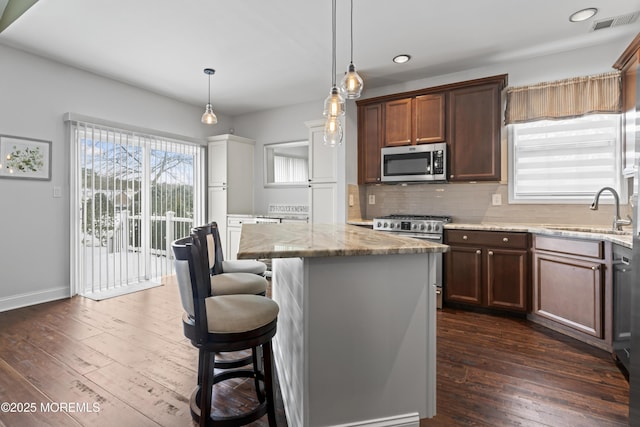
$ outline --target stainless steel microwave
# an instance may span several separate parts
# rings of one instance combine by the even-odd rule
[[[381,182],[415,182],[446,181],[447,177],[447,150],[446,143],[431,143],[418,145],[391,147],[385,147],[381,149]]]

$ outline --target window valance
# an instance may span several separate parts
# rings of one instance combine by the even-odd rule
[[[595,113],[619,113],[621,109],[621,84],[620,73],[616,71],[598,75],[578,77],[526,86],[507,88],[507,100],[505,116],[505,124],[529,122],[540,120],[573,118]]]

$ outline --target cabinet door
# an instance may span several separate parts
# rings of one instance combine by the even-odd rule
[[[215,221],[218,225],[221,241],[222,248],[226,248],[227,209],[227,191],[226,187],[208,187],[208,222]]]
[[[490,248],[487,251],[487,267],[486,271],[487,287],[487,305],[490,307],[508,309],[512,311],[526,311],[527,305],[528,252],[525,250],[513,250]]]
[[[399,146],[412,144],[412,128],[413,116],[412,112],[413,98],[390,101],[385,103],[385,117],[384,122],[385,134],[385,138],[384,142],[385,146]]]
[[[614,342],[619,342],[630,341],[631,337],[631,296],[633,284],[633,278],[631,272],[630,266],[625,264],[615,264],[613,269],[614,299],[614,323],[613,338]]]
[[[320,184],[311,184],[309,187],[309,203],[311,211],[310,216],[310,222],[315,223],[337,223],[337,183],[322,183]]]
[[[603,338],[603,264],[566,257],[534,252],[533,312],[534,313],[598,338]]]
[[[237,260],[237,253],[239,249],[239,246],[241,234],[241,226],[239,227],[227,227],[227,246],[225,254],[225,259],[230,260]]]
[[[382,120],[383,104],[374,104],[359,107],[358,112],[358,184],[375,183],[379,183],[381,176],[381,157],[382,137],[383,133],[382,126]]]
[[[495,84],[490,84],[453,90],[449,93],[448,108],[447,114],[449,126],[448,133],[450,168],[450,181],[499,181],[501,172],[500,163],[500,123],[501,109],[499,85]]]
[[[324,125],[320,124],[309,128],[309,181],[313,183],[332,182],[337,182],[337,157],[338,149],[331,147],[325,145],[323,140],[324,130]]]
[[[416,143],[432,143],[445,141],[445,94],[431,94],[429,95],[417,96],[415,99],[415,139]]]
[[[446,275],[445,296],[447,301],[478,305],[482,305],[483,301],[482,292],[482,252],[480,248],[474,247],[451,246],[449,252],[445,253],[446,271]]]
[[[207,150],[208,152],[208,186],[227,186],[227,142],[214,142],[208,144]]]

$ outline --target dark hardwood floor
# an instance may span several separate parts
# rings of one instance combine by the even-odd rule
[[[167,426],[192,426],[187,402],[196,380],[197,352],[183,336],[181,326],[181,308],[176,286],[170,279],[165,286],[98,302],[79,297],[0,313],[0,402],[11,402],[10,412],[0,406],[0,426]],[[438,346],[437,417],[421,421],[421,427],[461,425],[490,426],[627,426],[628,384],[607,353],[519,319],[446,309],[438,312]],[[253,403],[249,381],[216,385],[216,409],[226,413],[236,407],[244,409]],[[280,400],[278,406],[278,425],[287,426]],[[266,418],[252,425],[266,426]]]

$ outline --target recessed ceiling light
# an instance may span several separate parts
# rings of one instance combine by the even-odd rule
[[[407,54],[401,54],[399,55],[398,55],[393,58],[393,62],[400,64],[408,62],[411,58],[411,56]]]
[[[568,19],[572,22],[579,22],[584,21],[592,17],[598,12],[598,8],[587,8],[578,11],[572,14]]]

